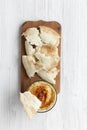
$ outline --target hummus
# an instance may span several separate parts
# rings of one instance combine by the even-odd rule
[[[56,101],[56,92],[54,88],[50,83],[43,81],[37,81],[39,82],[34,82],[29,88],[28,90],[34,95],[41,101],[41,105],[38,112],[41,112],[46,111],[52,108],[54,105]]]

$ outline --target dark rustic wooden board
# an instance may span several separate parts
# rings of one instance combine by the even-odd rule
[[[42,25],[53,28],[53,29],[61,35],[61,25],[58,23],[54,21],[49,22],[40,20],[41,21],[28,21],[23,24],[21,28],[21,33],[22,33],[28,28],[34,27],[38,27],[38,26]],[[22,61],[21,59],[21,92],[25,92],[31,84],[35,81],[42,80],[36,73],[35,76],[31,78],[28,77],[23,66]],[[56,84],[54,86],[58,94],[60,91],[60,73],[59,73],[55,80],[56,80]],[[22,56],[22,55],[26,55],[25,48],[24,43],[25,45],[25,38],[23,37],[21,37],[21,58]],[[58,53],[61,57],[60,53],[61,55],[61,41],[60,39],[60,43],[58,47]],[[57,67],[60,71],[61,70],[60,67],[61,69],[60,63],[60,61]]]

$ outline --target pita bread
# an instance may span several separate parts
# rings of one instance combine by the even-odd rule
[[[51,44],[42,44],[42,45],[37,47],[36,50],[36,51],[41,53],[44,54],[46,55],[44,56],[55,56],[55,58],[58,54],[58,48],[55,46]]]
[[[24,36],[27,41],[32,45],[34,45],[38,46],[42,44],[41,40],[39,36],[39,30],[36,28],[29,28],[21,35]]]
[[[42,41],[46,44],[52,44],[58,46],[59,44],[60,35],[55,31],[51,28],[44,26],[39,26],[40,30],[40,37]]]
[[[37,97],[32,94],[30,93],[32,92],[27,91],[23,93],[20,93],[20,99],[25,111],[30,118],[32,118],[32,116],[36,114],[36,113],[40,107],[41,106],[41,102]]]
[[[38,62],[37,63],[42,66],[43,69],[48,70],[52,69],[52,68],[56,67],[59,61],[59,58],[54,56],[45,56],[44,52],[43,54],[38,51],[39,52],[37,52],[34,54],[35,56],[38,60]]]
[[[29,78],[30,76],[30,78],[34,76],[35,72],[39,71],[37,70],[35,64],[35,60],[32,56],[28,56],[24,55],[22,57],[22,61],[25,69],[28,76]]]
[[[49,71],[43,70],[41,70],[38,72],[37,73],[40,77],[46,81],[51,82],[49,83],[55,84],[55,79],[59,71],[57,68],[53,68],[53,69]]]
[[[35,52],[35,50],[31,44],[29,44],[29,43],[26,39],[25,44],[25,48],[27,56],[28,55],[32,55],[32,57]]]
[[[36,29],[38,28],[31,27],[33,28],[28,28],[25,32],[24,31],[22,35],[26,37],[31,35],[38,36],[39,34],[39,30]]]
[[[26,39],[25,43],[25,47],[26,53],[28,55],[22,56],[22,61],[27,74],[30,78],[34,76],[35,72],[36,73],[43,79],[53,84],[55,84],[55,78],[58,73],[58,71],[56,67],[57,66],[60,59],[60,57],[58,55],[58,48],[60,36],[57,32],[50,28],[45,26],[39,26],[40,31],[36,28],[29,28],[22,34],[25,38]],[[33,48],[33,45],[35,45],[35,48]]]

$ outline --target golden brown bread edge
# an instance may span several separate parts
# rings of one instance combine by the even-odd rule
[[[28,21],[23,24],[21,28],[21,34],[28,28],[42,26],[43,25],[49,27],[53,29],[61,35],[61,26],[58,22],[54,21],[47,22],[47,21],[40,20],[38,21]],[[36,73],[34,77],[30,78],[28,77],[26,73],[22,63],[22,58],[21,60],[21,92],[25,92],[32,83],[36,81],[42,80],[44,79],[41,79]],[[60,91],[60,72],[59,73],[56,78],[55,81],[56,79],[56,84],[54,86],[58,94]],[[24,47],[25,41],[25,39],[22,35],[21,40],[21,59],[23,54],[24,56],[26,54],[25,49],[25,45]],[[58,47],[58,53],[60,57],[60,61],[58,64],[57,68],[60,70],[61,70],[60,62],[61,62],[61,40],[60,38],[60,43]]]

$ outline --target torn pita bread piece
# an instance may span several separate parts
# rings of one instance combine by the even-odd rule
[[[56,31],[49,27],[43,26],[39,26],[40,30],[40,37],[43,43],[44,42],[46,44],[52,44],[58,46],[60,41],[59,38],[60,40],[60,34],[56,32]]]
[[[28,28],[24,33],[23,31],[22,35],[25,36],[25,38],[28,36],[32,35],[37,36],[39,35],[39,30],[36,29],[38,28],[31,27],[33,28]]]
[[[41,40],[39,36],[39,30],[36,28],[29,28],[21,35],[24,36],[27,41],[32,45],[34,45],[38,46],[42,44]]]
[[[35,72],[39,71],[37,70],[35,65],[36,63],[35,64],[35,59],[31,56],[29,56],[23,55],[22,58],[23,65],[25,69],[28,76],[29,78],[30,76],[30,78],[34,76]]]
[[[57,68],[53,68],[53,69],[49,71],[43,70],[38,71],[37,73],[40,77],[46,81],[50,82],[51,84],[55,84],[56,83],[55,79],[59,71]]]
[[[34,95],[30,93],[32,92],[27,91],[23,93],[20,93],[20,99],[25,111],[30,119],[31,117],[32,119],[32,116],[36,114],[41,105],[41,101]]]
[[[55,56],[45,56],[44,52],[43,54],[38,51],[34,54],[37,59],[38,59],[37,63],[42,66],[42,68],[46,70],[50,70],[55,67],[56,67],[59,61],[59,57]]]
[[[57,56],[58,54],[58,48],[52,44],[43,44],[40,46],[36,47],[36,51],[41,53],[44,54],[46,55],[44,56]]]
[[[35,52],[35,48],[33,48],[33,47],[26,39],[25,43],[25,47],[26,53],[28,55],[34,56],[33,55]]]

